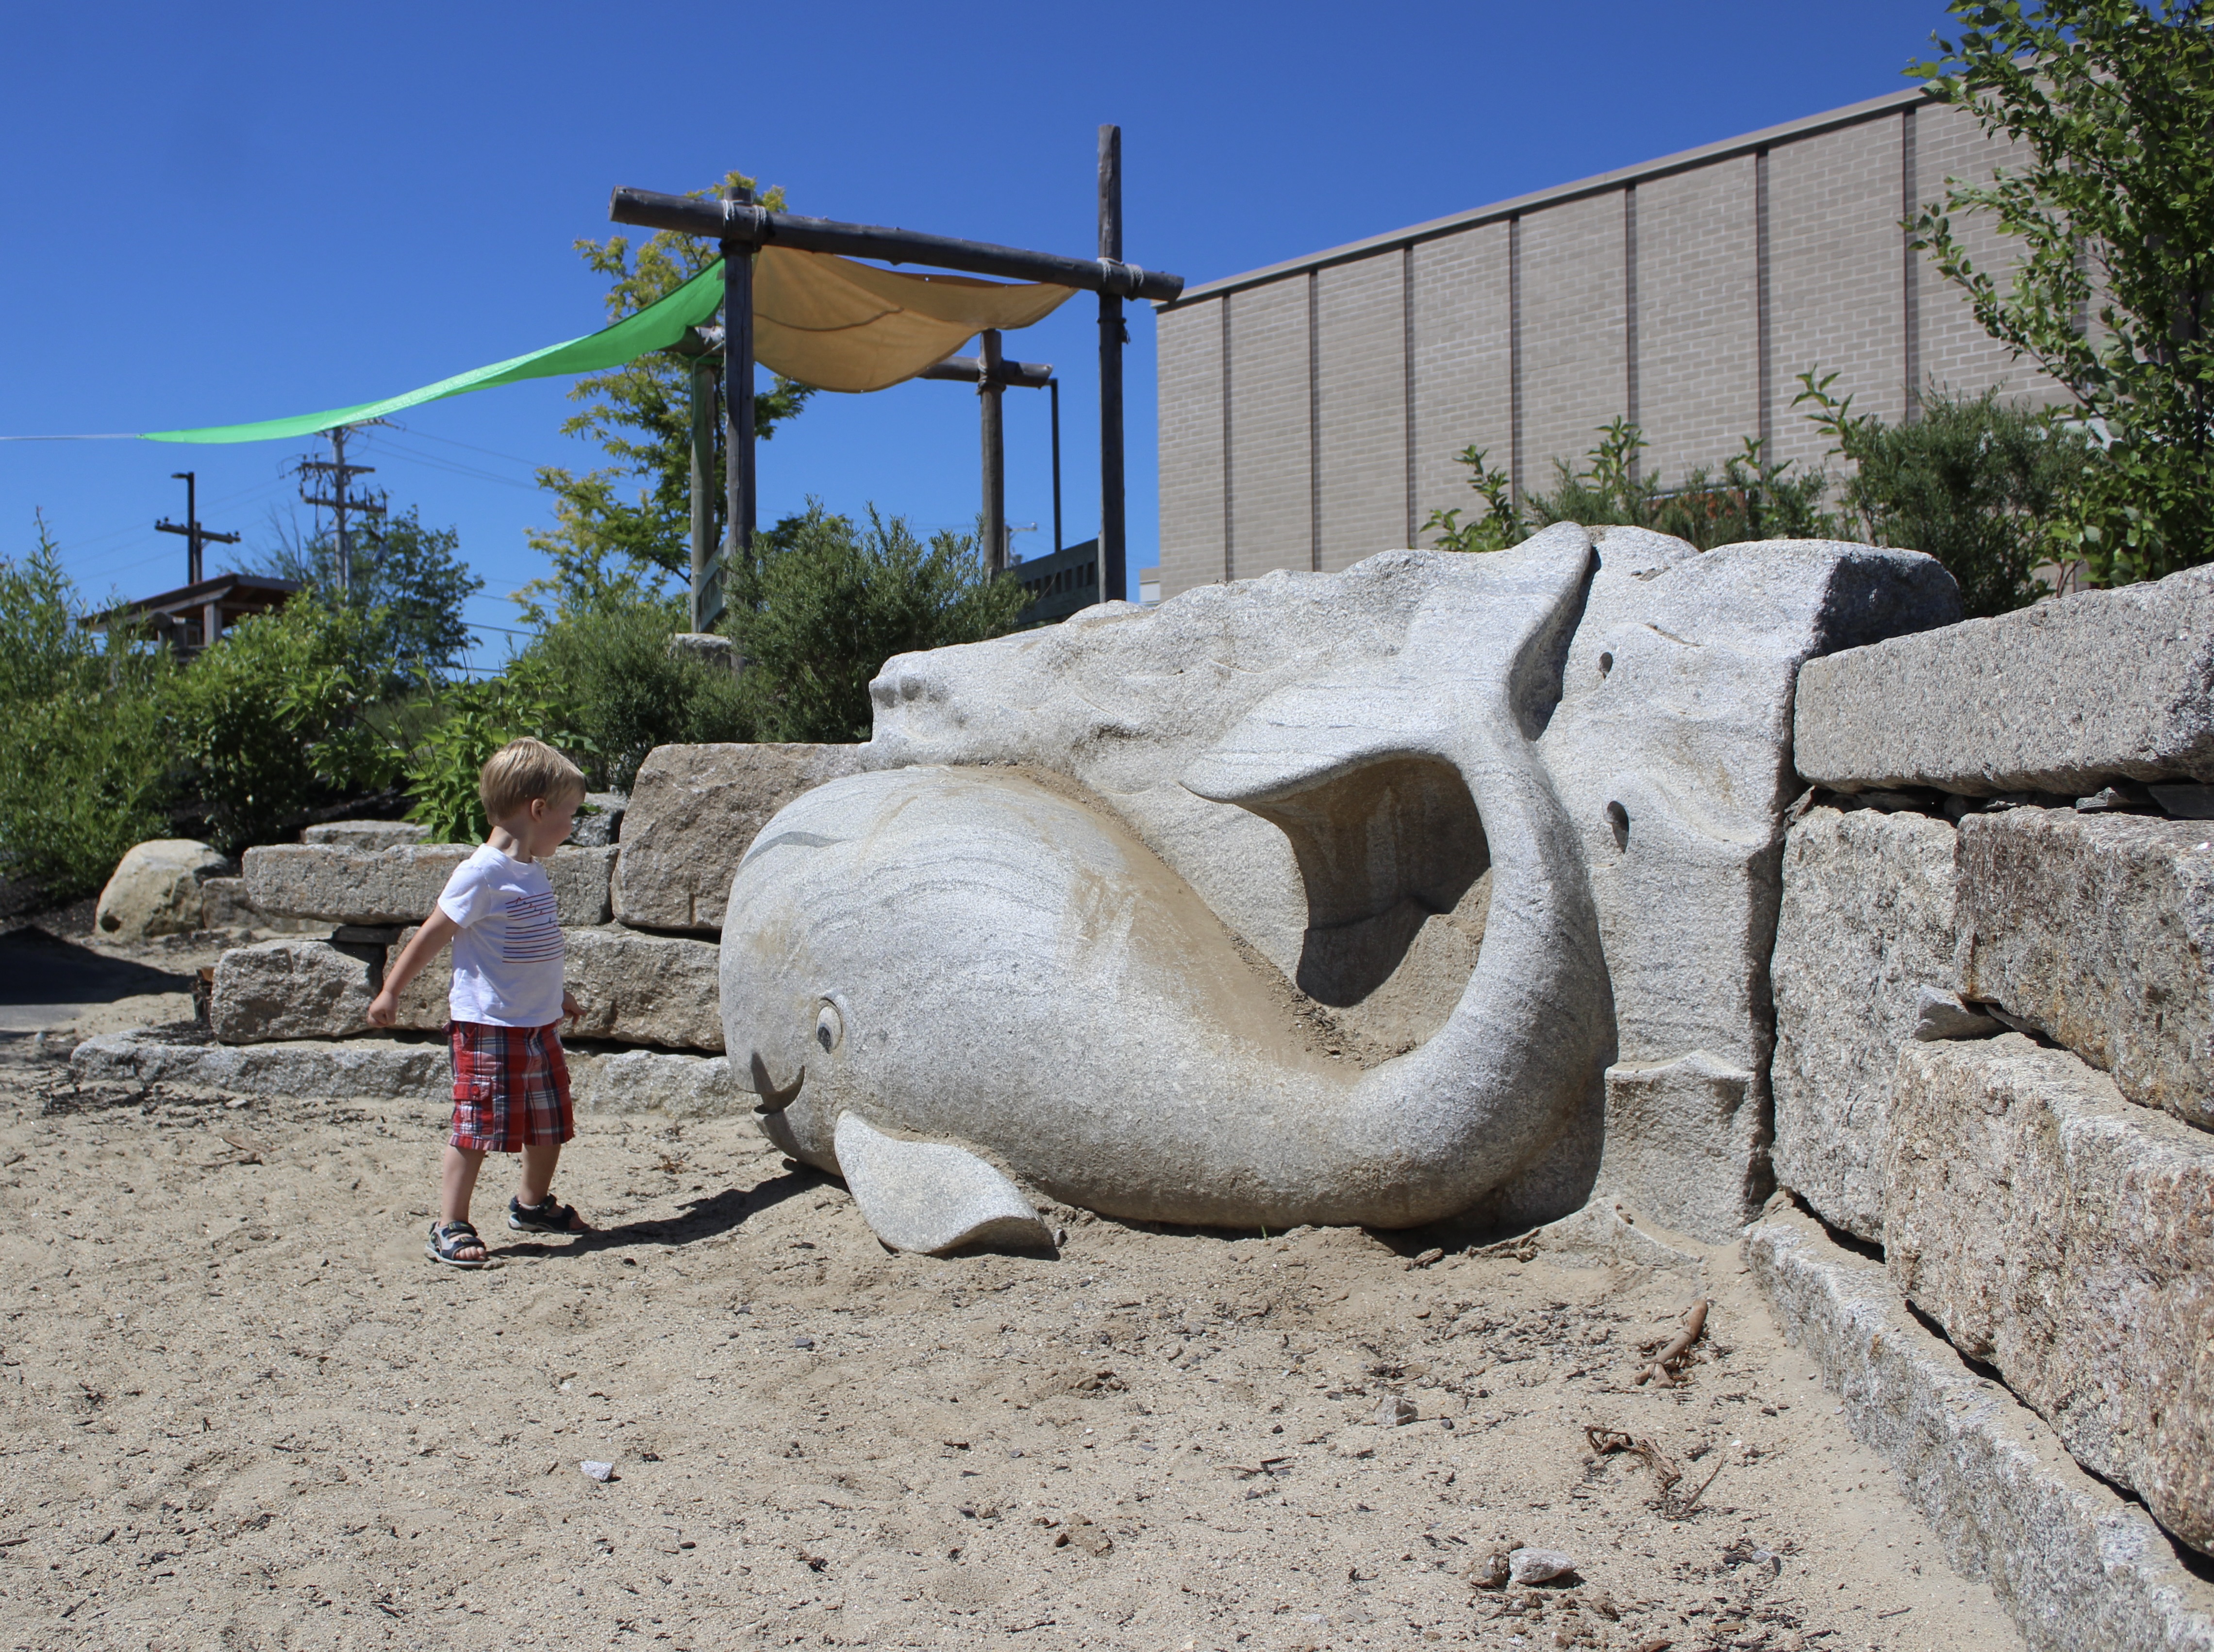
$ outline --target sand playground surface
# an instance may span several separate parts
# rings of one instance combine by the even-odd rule
[[[1783,1345],[1733,1247],[1704,1247],[1705,1283],[1691,1272],[1512,1248],[1413,1263],[1441,1236],[1306,1229],[1275,1236],[1148,1229],[1062,1210],[1059,1253],[887,1254],[836,1181],[786,1162],[744,1119],[582,1119],[557,1188],[602,1229],[577,1242],[510,1242],[502,1218],[514,1161],[490,1161],[474,1214],[504,1266],[460,1273],[423,1258],[444,1110],[433,1104],[333,1104],[73,1083],[64,1061],[76,1033],[168,1018],[183,1001],[154,995],[111,1005],[59,1037],[0,1036],[0,1647],[33,1649],[936,1647],[1288,1649],[2016,1649],[2021,1643],[1987,1588],[1954,1575],[1880,1460],[1852,1441],[1807,1362]],[[1635,1383],[1641,1345],[1669,1334],[1703,1290],[1713,1311],[1680,1387]],[[1537,1586],[1479,1587],[1496,1550],[1520,1545],[1565,1551],[1575,1570]]]

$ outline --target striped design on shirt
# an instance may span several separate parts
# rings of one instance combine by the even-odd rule
[[[518,897],[506,907],[503,956],[507,963],[525,963],[561,959],[564,953],[563,937],[556,922],[556,898],[550,890],[546,893]]]

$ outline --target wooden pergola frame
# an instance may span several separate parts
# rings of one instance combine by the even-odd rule
[[[1042,282],[1093,291],[1099,296],[1101,515],[1098,573],[1102,597],[1122,594],[1127,579],[1122,350],[1127,340],[1122,303],[1128,297],[1167,302],[1182,293],[1183,277],[1123,262],[1120,128],[1108,124],[1098,128],[1098,256],[1088,260],[886,227],[850,223],[770,210],[754,203],[749,191],[733,186],[719,201],[619,187],[611,197],[611,221],[716,240],[723,253],[726,555],[730,565],[751,556],[756,512],[753,395],[753,253],[768,244],[897,264],[908,263],[1018,281]],[[705,486],[695,441],[693,624],[705,630],[722,611],[720,586],[699,554]],[[986,343],[980,386],[995,411],[996,343],[995,335]],[[994,574],[1004,565],[1005,546],[1001,525],[987,521],[986,558]],[[986,472],[992,467],[988,411]]]

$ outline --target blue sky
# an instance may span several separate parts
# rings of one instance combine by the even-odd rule
[[[271,418],[382,396],[601,326],[604,288],[571,250],[578,237],[604,237],[609,188],[694,189],[736,167],[785,186],[796,210],[1086,255],[1093,252],[1094,129],[1104,119],[1124,126],[1128,257],[1199,282],[1890,91],[1945,17],[1927,0],[1851,4],[1197,5],[1171,9],[945,4],[385,5],[329,10],[242,1],[225,7],[15,8],[0,81],[0,435],[128,431]],[[146,594],[182,582],[184,542],[151,526],[183,510],[175,469],[197,468],[205,520],[266,543],[270,511],[291,509],[302,442],[194,448],[129,442],[0,442],[0,554],[21,554],[40,508],[87,597]],[[591,466],[596,450],[559,434],[566,385],[548,381],[417,408],[366,445],[393,501],[460,530],[463,553],[487,584],[469,611],[494,661],[517,622],[505,596],[541,570],[523,533],[550,517],[533,465]],[[760,453],[763,521],[820,497],[838,510],[875,503],[927,527],[969,525],[978,492],[974,394],[953,384],[914,383],[867,397],[823,396]],[[1097,531],[1095,325],[1088,296],[1010,342],[1010,352],[1061,369],[1067,539]],[[1153,320],[1136,306],[1128,369],[1131,570],[1156,560]],[[1024,555],[1051,548],[1045,397],[1009,393],[1009,512]]]

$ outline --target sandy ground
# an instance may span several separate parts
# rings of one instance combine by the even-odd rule
[[[477,1211],[505,1265],[475,1274],[435,1268],[421,1256],[441,1124],[438,1111],[75,1088],[50,1040],[0,1038],[0,1644],[12,1648],[1018,1646],[1143,1649],[1481,1647],[2015,1649],[2021,1643],[1985,1588],[1953,1575],[1880,1462],[1850,1440],[1807,1365],[1780,1344],[1733,1252],[1710,1251],[1711,1332],[1681,1387],[1635,1387],[1636,1344],[1673,1326],[1693,1291],[1684,1275],[1479,1254],[1408,1266],[1433,1236],[1309,1229],[1273,1237],[1145,1230],[1069,1213],[1059,1255],[986,1253],[940,1260],[885,1254],[836,1182],[790,1167],[741,1119],[692,1125],[588,1119],[560,1185],[604,1230],[576,1244],[504,1244],[495,1160]],[[1477,1588],[1471,1577],[1501,1541],[1565,1549],[1577,1572],[1544,1588]],[[1636,1453],[1593,1454],[1587,1424],[1648,1439],[1685,1475],[1668,1497]],[[1404,1395],[1417,1420],[1379,1426],[1379,1406]],[[587,1459],[615,1465],[604,1485],[578,1472]]]

